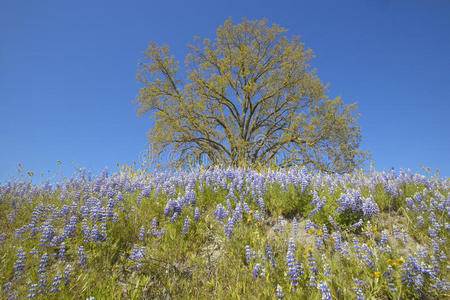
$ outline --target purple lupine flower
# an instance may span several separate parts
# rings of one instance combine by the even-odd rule
[[[67,266],[66,266],[64,274],[64,284],[67,285],[71,282],[71,274],[72,270],[70,265],[69,265]]]
[[[190,219],[188,215],[185,220],[182,232],[181,236],[182,235],[184,238],[189,228],[190,224]]]
[[[363,227],[363,220],[361,219],[359,219],[359,221],[355,223],[350,226],[350,229],[356,229],[361,227],[362,225]]]
[[[39,246],[44,247],[45,247],[47,242],[50,242],[54,235],[55,230],[53,226],[49,223],[45,224],[44,223],[42,233],[40,237],[40,242]]]
[[[374,215],[379,214],[379,208],[374,199],[372,195],[371,197],[367,198],[362,198],[361,201],[360,210],[362,211],[363,215],[364,216],[369,218],[373,216]]]
[[[46,273],[46,269],[48,266],[49,261],[49,257],[47,253],[44,253],[42,257],[41,258],[40,262],[38,266],[38,270],[37,273],[40,274],[44,274]]]
[[[363,280],[359,280],[356,278],[352,279],[354,280],[355,285],[353,289],[355,291],[357,298],[357,300],[364,300],[364,294],[361,287],[365,286]]]
[[[113,217],[112,221],[113,223],[117,223],[118,221],[118,215],[115,211]]]
[[[157,219],[155,216],[152,221],[152,231],[153,235],[156,235],[157,229]]]
[[[226,236],[229,238],[231,238],[234,230],[234,227],[238,219],[242,218],[242,208],[239,202],[236,206],[236,208],[232,217],[230,218],[229,219],[228,224],[224,226]]]
[[[244,201],[243,204],[243,208],[246,214],[249,214],[250,210],[251,210],[247,203],[247,202]]]
[[[84,268],[87,264],[87,260],[85,254],[84,247],[82,246],[80,246],[78,250],[78,261],[81,267]]]
[[[5,233],[1,233],[0,236],[0,245],[3,245],[5,240],[6,240],[6,234]]]
[[[327,281],[324,281],[320,283],[318,287],[320,291],[322,296],[322,300],[331,300],[333,299],[329,288],[326,282]]]
[[[280,233],[283,233],[284,231],[284,224],[283,219],[280,215],[278,218],[278,231],[279,229]]]
[[[197,221],[199,220],[199,208],[197,208],[199,207],[195,208],[194,215],[194,221],[198,222]]]
[[[36,294],[37,284],[31,284],[29,289],[28,294],[26,297],[31,299],[36,297]]]
[[[294,216],[293,221],[292,232],[293,236],[297,236],[298,234],[298,225],[297,220]]]
[[[137,244],[136,243],[133,247],[133,248],[129,257],[130,257],[131,260],[136,260],[140,258],[139,255],[139,248]]]
[[[57,247],[57,245],[61,242],[62,242],[63,237],[61,236],[54,236],[51,241],[50,240],[49,246],[53,248],[53,247]]]
[[[408,235],[405,231],[404,233],[403,231],[402,238],[403,243],[408,243]]]
[[[253,271],[253,277],[256,278],[260,276],[261,269],[261,265],[262,264],[258,263],[254,266]]]
[[[400,232],[396,226],[393,226],[393,234],[395,239],[400,240],[401,240]]]
[[[286,261],[288,269],[288,273],[291,284],[294,290],[298,284],[298,280],[301,275],[302,275],[301,264],[299,264],[295,258],[295,254],[296,248],[295,242],[293,238],[290,238],[288,244],[288,248],[286,257]]]
[[[92,229],[90,238],[92,242],[98,243],[97,242],[105,241],[105,237],[101,234],[98,228],[98,226],[99,225],[95,224]]]
[[[265,205],[264,201],[262,197],[259,197],[259,199],[258,203],[261,213],[261,215],[265,216],[264,215],[265,209]]]
[[[313,204],[317,206],[310,212],[310,213],[308,217],[311,218],[316,214],[322,209],[326,202],[326,198],[324,196],[322,201],[320,201],[320,199],[317,195],[318,200],[315,200],[319,202]],[[313,201],[314,203],[314,200]]]
[[[329,263],[328,265],[327,260],[324,254],[322,254],[322,260],[324,263],[323,262],[324,275],[325,277],[330,278],[331,273],[331,269]]]
[[[137,196],[136,203],[137,207],[140,207],[140,204],[142,199],[142,195],[141,194]]]
[[[228,223],[229,224],[224,225],[224,227],[225,235],[229,238],[231,238],[234,230],[235,222],[236,224],[236,220],[233,216],[233,218],[229,218]]]
[[[272,251],[269,245],[267,243],[266,248],[266,260],[270,260],[271,262],[271,266],[274,268],[278,267],[277,266],[277,264],[272,252]]]
[[[311,274],[309,282],[310,280],[310,282],[309,286],[314,287],[316,287],[316,284],[318,272],[317,265],[313,254],[312,251],[308,251],[308,258]]]
[[[227,217],[228,217],[229,214],[225,207],[222,206],[222,204],[218,204],[216,207],[216,209],[213,214],[219,221],[221,221]]]
[[[420,227],[422,227],[424,223],[424,217],[422,215],[418,215],[420,216],[417,216],[417,225]]]
[[[316,247],[319,252],[323,250],[324,247],[324,243],[322,235],[319,235],[316,240]]]
[[[18,293],[18,291],[11,291],[8,296],[8,300],[17,299]]]
[[[12,289],[12,283],[10,282],[8,282],[2,285],[3,291],[1,291],[5,293],[8,292]]]
[[[248,245],[245,246],[246,260],[247,264],[251,264],[250,263],[252,259],[252,254],[251,247]]]
[[[227,206],[229,211],[233,211],[231,204],[231,203],[228,199],[227,202]]]
[[[105,209],[103,208],[101,208],[100,213],[100,222],[101,220],[100,228],[100,232],[103,237],[103,240],[106,240],[107,238],[107,225],[108,215]]]
[[[254,216],[256,222],[262,222],[261,217],[258,211],[255,211]]]
[[[142,268],[142,261],[145,256],[145,246],[143,246],[139,249],[138,245],[136,243],[133,248],[129,257],[132,261],[136,262],[138,264],[133,268],[137,270],[138,270]]]
[[[139,235],[138,239],[141,241],[142,241],[144,240],[145,230],[144,226],[141,226]]]
[[[172,200],[169,200],[166,205],[164,210],[164,214],[167,218],[170,214],[171,216],[174,212],[174,208],[176,204],[175,204],[176,202]]]
[[[91,231],[88,224],[86,219],[85,218],[82,222],[82,230],[84,234],[84,238],[83,242],[84,242],[88,243],[90,239],[91,233]]]
[[[58,255],[58,260],[60,260],[65,261],[66,257],[65,254],[66,256],[66,247],[64,242],[63,241],[60,245]]]
[[[381,233],[380,246],[384,246],[387,245],[388,241],[388,235],[386,230],[383,230]]]
[[[388,271],[383,272],[384,276],[387,278],[389,290],[393,293],[397,292],[397,287],[396,289],[395,284],[392,280],[391,272],[389,272],[394,270],[392,268],[390,265],[388,268],[389,271]]]
[[[278,284],[277,283],[276,295],[277,299],[282,299],[286,296],[283,293],[282,287]]]
[[[155,233],[156,236],[162,237],[165,233],[165,228],[162,228],[162,230],[158,232]]]
[[[62,276],[58,273],[57,273],[54,278],[51,285],[50,293],[56,293],[60,291],[59,287],[61,283]]]
[[[15,271],[14,279],[12,280],[20,280],[22,276],[25,265],[26,257],[26,252],[21,248],[20,247],[17,251],[16,255],[17,259],[13,268]]]
[[[327,241],[329,237],[328,232],[327,226],[324,224],[322,227],[322,233],[323,233],[322,237],[324,241]]]
[[[306,222],[305,228],[305,232],[308,233],[310,232],[307,232],[311,229],[317,229],[318,227],[317,225],[310,220],[308,219]]]
[[[15,222],[16,218],[15,219],[16,215],[16,210],[12,210],[8,215],[8,219],[9,223],[13,224]]]
[[[172,216],[169,221],[171,223],[176,222],[174,221],[178,218],[179,214],[178,212],[175,212]]]

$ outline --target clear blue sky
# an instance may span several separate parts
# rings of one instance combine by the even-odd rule
[[[22,163],[26,170],[49,177],[57,171],[57,160],[62,161],[65,176],[71,174],[76,167],[84,167],[97,173],[107,166],[114,171],[116,163],[132,163],[146,148],[146,133],[152,124],[148,117],[138,118],[132,101],[136,96],[140,85],[136,81],[137,63],[150,41],[169,45],[177,60],[184,62],[188,44],[197,36],[214,39],[216,30],[230,15],[237,24],[243,17],[252,20],[265,18],[289,30],[288,34],[302,36],[302,40],[317,56],[312,62],[323,82],[330,84],[330,97],[342,96],[345,103],[358,102],[363,141],[361,149],[370,149],[377,170],[407,168],[420,171],[419,164],[441,170],[441,176],[450,177],[450,1],[419,0],[291,1],[87,1],[2,0],[0,4],[0,183],[17,174],[17,163]]]

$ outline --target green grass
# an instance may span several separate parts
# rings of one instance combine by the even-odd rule
[[[5,239],[0,248],[0,295],[6,300],[12,291],[17,291],[19,300],[29,295],[30,285],[39,281],[38,267],[43,253],[50,255],[45,293],[36,295],[36,299],[83,299],[91,297],[98,299],[275,299],[277,285],[281,286],[286,299],[321,299],[322,295],[317,286],[323,282],[327,283],[333,299],[356,299],[354,279],[364,280],[364,285],[360,287],[366,299],[443,299],[449,297],[449,271],[448,260],[435,261],[437,254],[449,256],[449,180],[435,177],[404,183],[401,178],[393,179],[398,195],[389,195],[379,173],[373,175],[354,175],[350,181],[340,176],[311,175],[312,181],[302,193],[301,187],[290,183],[284,188],[279,184],[267,185],[267,191],[263,194],[265,213],[259,224],[254,217],[260,208],[249,193],[243,196],[253,213],[243,212],[242,219],[236,223],[232,237],[227,237],[223,225],[228,223],[228,217],[221,222],[213,215],[218,203],[226,207],[228,191],[220,186],[207,187],[205,183],[196,182],[196,204],[187,206],[173,223],[163,214],[168,198],[163,186],[156,197],[154,188],[148,197],[144,197],[139,201],[142,189],[136,185],[131,191],[112,185],[115,177],[105,180],[100,187],[121,192],[125,200],[122,209],[119,204],[113,209],[118,216],[117,223],[107,220],[107,241],[85,243],[81,223],[82,218],[81,208],[89,197],[99,198],[104,209],[108,204],[108,197],[94,190],[95,181],[76,184],[75,180],[66,188],[47,190],[42,186],[33,188],[25,182],[12,184],[8,192],[7,183],[0,188],[0,234],[5,234]],[[75,235],[66,239],[66,260],[57,260],[59,246],[39,246],[41,227],[47,218],[52,215],[56,220],[52,223],[57,235],[61,234],[73,214],[78,218]],[[359,190],[362,198],[373,198],[380,212],[370,217],[348,210],[337,214],[339,197],[349,188]],[[424,269],[438,268],[435,279],[422,274],[424,280],[422,285],[407,284],[402,278],[407,272],[406,264],[410,255],[417,256],[421,249],[427,249],[421,262]],[[291,284],[286,263],[289,238],[294,238],[296,249],[294,257],[303,266],[296,291]],[[25,229],[21,239],[16,236],[17,230],[30,223],[33,211],[40,204],[46,209],[37,222],[38,233],[33,237],[30,229]],[[70,284],[61,283],[59,292],[49,293],[52,280],[57,273],[63,275],[67,265],[72,267]],[[349,254],[345,256],[336,249],[332,236],[336,231],[328,216],[333,217],[340,228],[339,232]],[[27,255],[23,274],[19,280],[14,280],[18,248],[23,248]],[[141,226],[150,232],[153,218],[158,220],[158,230],[165,229],[164,236],[146,235],[143,241],[138,239]],[[134,245],[145,246],[146,251],[139,270],[133,269],[138,264],[129,258]],[[439,225],[436,234],[441,239],[438,252],[434,251],[429,230],[433,224],[430,220],[431,214]],[[417,212],[407,207],[406,199],[415,197],[416,193],[423,195],[423,205],[428,211],[421,209]],[[373,253],[369,258],[375,267],[368,266],[360,256],[369,254],[363,249],[359,257],[353,243],[354,239]],[[316,214],[309,218],[314,208],[311,204],[314,192],[326,202]],[[309,285],[313,274],[309,260],[310,252],[317,262],[316,287]],[[84,268],[78,263],[78,246],[84,246],[88,266]],[[254,278],[252,274],[256,263],[265,264],[265,276]],[[321,249],[317,249],[317,240],[321,238],[323,226],[327,228],[329,236]],[[77,207],[77,211],[66,216],[57,217],[64,205]],[[266,246],[270,245],[277,268],[264,258]],[[245,249],[247,244],[257,256],[247,264]],[[388,234],[389,253],[380,243],[382,231]],[[185,184],[175,185],[174,199],[185,193]],[[186,216],[192,221],[185,238],[181,234]],[[322,229],[306,231],[305,226],[308,218]],[[407,235],[407,241],[393,237],[394,227]],[[146,184],[152,176],[128,176]],[[298,222],[298,234],[294,235],[292,229],[294,217]],[[279,216],[284,220],[284,231],[277,230]],[[200,221],[194,221],[194,207],[200,210]],[[102,222],[86,219],[90,228]],[[357,228],[352,227],[361,218],[364,226]],[[418,216],[424,216],[423,226],[418,226]],[[12,289],[7,292],[6,283],[11,283]],[[313,184],[322,176],[322,184]],[[333,179],[331,184],[325,182],[327,177]],[[436,288],[439,281],[445,288]],[[81,191],[80,199],[76,200],[77,193]],[[28,253],[33,249],[37,250],[36,254]],[[234,210],[236,202],[230,200]],[[15,208],[10,203],[15,198]],[[370,178],[378,178],[370,183]]]

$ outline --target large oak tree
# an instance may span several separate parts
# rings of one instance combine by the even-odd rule
[[[138,116],[150,112],[154,125],[147,135],[154,154],[172,153],[171,160],[178,165],[207,159],[210,164],[224,163],[238,166],[252,164],[275,164],[279,166],[304,165],[320,170],[340,173],[355,170],[369,155],[359,149],[361,138],[360,129],[356,124],[356,104],[344,105],[340,97],[329,99],[326,88],[309,64],[314,55],[296,36],[290,39],[285,35],[286,30],[275,24],[268,26],[267,21],[250,21],[245,19],[239,24],[233,25],[231,18],[217,29],[217,36],[215,40],[195,38],[195,45],[190,45],[186,60],[186,76],[180,76],[178,62],[170,55],[168,46],[159,46],[152,42],[144,53],[146,59],[140,62],[137,79],[144,84],[134,102],[138,105]]]

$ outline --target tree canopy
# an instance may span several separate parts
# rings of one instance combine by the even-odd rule
[[[179,75],[179,64],[171,54],[168,45],[159,46],[152,42],[144,53],[145,59],[139,62],[138,81],[144,84],[134,102],[138,107],[138,115],[149,113],[153,120],[153,127],[148,133],[148,139],[154,154],[169,152],[173,163],[179,165],[206,160],[213,164],[228,164],[239,166],[251,164],[286,166],[301,165],[328,172],[349,172],[359,167],[369,154],[359,149],[361,138],[360,129],[357,125],[356,104],[345,105],[340,97],[331,100],[327,95],[327,87],[320,80],[309,64],[314,55],[311,49],[306,49],[298,36],[289,39],[285,34],[287,30],[276,24],[269,26],[267,20],[251,21],[245,19],[239,24],[233,25],[231,18],[217,29],[217,36],[215,40],[195,38],[186,57],[185,63],[186,75]]]

